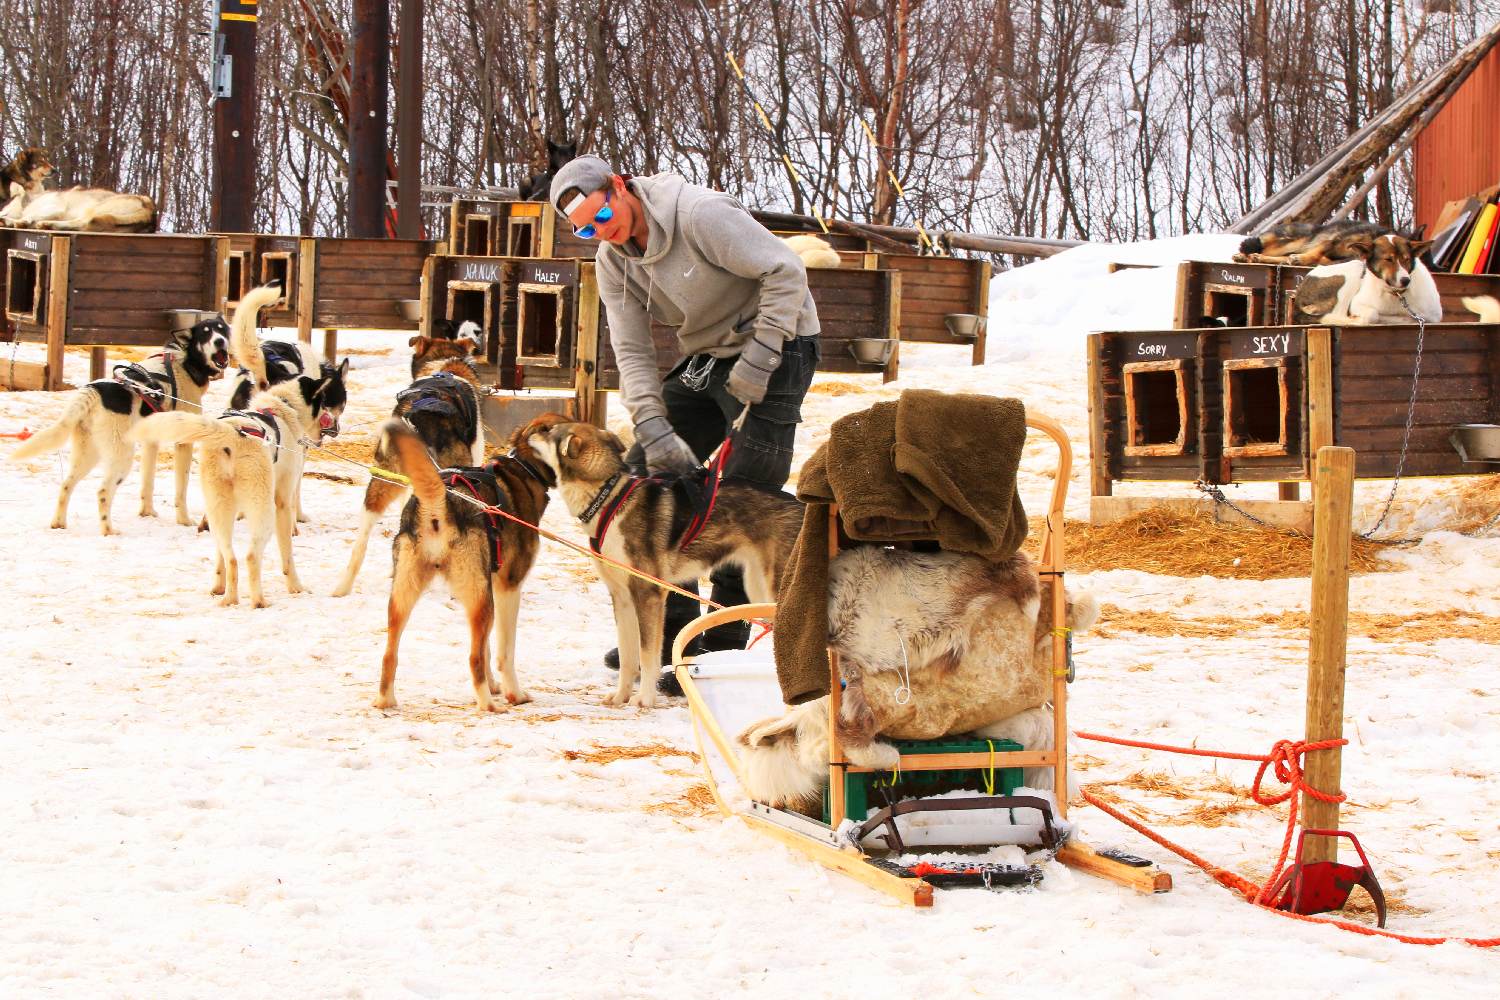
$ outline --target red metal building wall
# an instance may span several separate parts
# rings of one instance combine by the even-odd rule
[[[1428,236],[1432,236],[1432,227],[1444,204],[1500,183],[1500,47],[1496,47],[1485,59],[1450,101],[1419,136],[1414,146],[1414,206],[1416,223],[1429,225]]]

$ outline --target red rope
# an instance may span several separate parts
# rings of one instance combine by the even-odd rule
[[[1305,784],[1300,758],[1307,752],[1334,748],[1348,744],[1344,739],[1303,742],[1279,740],[1268,754],[1262,755],[1217,751],[1132,740],[1075,730],[1075,737],[1098,742],[1190,755],[1261,762],[1249,794],[1258,803],[1269,806],[1289,801],[1289,816],[1284,840],[1275,868],[1263,886],[1223,868],[1148,828],[1143,821],[1111,806],[1085,787],[1081,793],[1084,800],[1161,846],[1199,867],[1218,883],[1259,907],[1289,918],[1331,926],[1369,936],[1388,938],[1410,944],[1438,945],[1455,939],[1483,949],[1500,946],[1500,938],[1454,938],[1405,935],[1340,919],[1294,913],[1276,908],[1270,896],[1283,871],[1296,825],[1299,793],[1304,792],[1323,802],[1344,802],[1344,794],[1321,791]],[[1261,785],[1268,768],[1287,788],[1275,796],[1262,792]]]

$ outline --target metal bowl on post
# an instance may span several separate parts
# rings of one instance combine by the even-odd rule
[[[1490,424],[1461,424],[1454,427],[1449,440],[1463,462],[1500,462],[1500,425]]]
[[[192,309],[169,309],[164,311],[171,332],[178,333],[187,331],[207,317],[217,315],[216,311],[212,310]]]
[[[396,302],[397,309],[402,318],[408,322],[419,322],[421,318],[421,299],[403,299]]]
[[[944,322],[950,334],[956,338],[967,340],[975,340],[984,329],[986,321],[984,317],[974,314],[955,313],[945,315]]]
[[[883,367],[888,364],[896,344],[895,340],[888,338],[852,338],[849,342],[849,350],[856,360],[863,364],[874,365]]]

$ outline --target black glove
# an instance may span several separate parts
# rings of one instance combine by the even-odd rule
[[[726,383],[726,388],[729,393],[747,405],[761,402],[766,394],[769,380],[782,361],[782,351],[785,341],[773,331],[758,332],[744,346],[738,359],[732,368]]]
[[[635,430],[637,440],[644,452],[646,464],[650,472],[692,473],[701,469],[701,465],[690,447],[676,432],[665,416],[652,416],[636,425]]]

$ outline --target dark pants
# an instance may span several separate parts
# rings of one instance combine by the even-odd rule
[[[801,419],[801,407],[821,355],[816,337],[800,337],[786,343],[781,364],[772,376],[764,401],[752,405],[743,427],[735,435],[723,477],[746,480],[771,489],[782,489],[790,475],[796,428]],[[721,445],[745,405],[724,387],[737,357],[715,360],[705,385],[696,391],[683,384],[680,376],[690,359],[683,359],[664,379],[663,395],[669,422],[702,461]],[[741,569],[730,566],[712,573],[712,600],[726,607],[748,603]],[[702,612],[700,604],[680,595],[670,594],[666,604],[664,648],[669,649],[678,631]],[[710,649],[743,648],[749,636],[749,623],[736,623],[712,629],[702,637]],[[697,581],[680,582],[685,589],[697,592]],[[639,451],[634,449],[628,459],[639,459]]]

